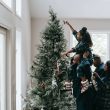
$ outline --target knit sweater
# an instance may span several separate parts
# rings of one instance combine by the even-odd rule
[[[96,102],[96,110],[110,110],[110,74],[108,73],[105,77],[101,79],[100,85],[98,85],[99,89],[97,93]]]

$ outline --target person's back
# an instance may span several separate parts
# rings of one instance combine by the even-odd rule
[[[91,67],[90,63],[87,58],[83,58],[80,64],[77,69],[77,73],[78,77],[82,77],[82,76],[87,78],[89,81],[90,82],[91,81],[91,77],[92,73],[91,69],[90,65]],[[82,73],[82,71],[83,71],[83,72]]]
[[[108,79],[108,77],[104,77],[103,82],[104,80],[104,85],[103,86],[105,87],[102,87],[98,90],[97,95],[98,99],[97,100],[96,110],[110,110],[110,75]]]
[[[98,79],[100,82],[98,86],[98,88],[96,100],[96,106],[95,110],[110,110],[110,61],[108,61],[105,66],[104,69],[105,73],[104,71],[105,75],[105,77],[104,77],[100,79],[101,78]]]

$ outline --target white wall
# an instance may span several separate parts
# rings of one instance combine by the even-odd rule
[[[38,53],[37,48],[40,43],[40,39],[43,31],[45,28],[47,24],[47,20],[45,19],[32,19],[31,22],[31,31],[32,29],[31,33],[32,39],[31,38],[32,44],[31,42],[32,45],[31,46],[32,60],[33,60],[35,54]]]
[[[7,110],[16,110],[16,78],[16,72],[15,67],[16,62],[15,58],[16,52],[15,48],[16,34],[16,28],[22,32],[22,66],[21,64],[22,70],[22,94],[24,97],[27,86],[27,72],[30,66],[31,60],[31,28],[30,13],[28,0],[22,0],[22,7],[23,5],[22,14],[22,18],[20,18],[17,16],[16,16],[15,12],[11,11],[7,8],[1,3],[0,4],[0,26],[2,26],[8,29],[9,35],[8,33],[9,46],[9,50],[7,51],[10,51],[7,56],[11,59],[8,60],[9,63],[8,68],[9,75],[8,73],[8,78],[7,83],[10,85],[7,88],[7,92],[8,96],[7,99],[8,103]]]
[[[36,18],[40,17],[38,18],[43,18],[48,17],[48,11],[50,6],[57,12],[60,18],[100,18],[98,19],[103,18],[110,18],[110,16],[109,12],[110,8],[109,3],[110,5],[110,0],[68,0],[70,1],[66,0],[30,0],[31,9],[31,13],[32,17]]]
[[[87,30],[94,31],[109,31],[110,33],[110,19],[65,19],[69,21],[72,26],[76,29],[78,29],[78,30],[84,26],[85,26],[89,29]],[[37,52],[38,52],[36,48],[37,48],[37,47],[40,43],[40,35],[41,37],[40,32],[42,32],[44,30],[47,24],[47,19],[33,18],[32,20],[31,18],[32,25],[31,23],[32,35],[32,52],[31,50],[32,56],[32,60]],[[69,41],[70,37],[70,28],[69,30],[68,26],[64,26],[64,30],[65,38],[68,40],[66,41]],[[68,42],[67,46],[67,48],[70,48],[70,43]],[[62,21],[61,19],[61,23],[63,23]]]

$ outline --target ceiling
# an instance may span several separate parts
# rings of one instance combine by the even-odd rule
[[[31,17],[34,18],[47,18],[49,16],[48,12],[50,5],[58,15],[58,17],[63,18],[93,18],[100,19],[98,18],[103,19],[110,19],[110,0],[28,0],[30,1]]]

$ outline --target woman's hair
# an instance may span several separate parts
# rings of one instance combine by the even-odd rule
[[[107,67],[108,69],[109,74],[110,72],[110,60],[106,62]]]
[[[90,32],[88,32],[86,27],[84,27],[79,31],[81,36],[82,36],[82,41],[85,42],[91,47],[93,46],[93,41],[92,43],[91,37],[89,33]]]
[[[95,54],[93,54],[93,59],[96,60],[101,63],[101,57],[99,55]]]
[[[110,60],[106,62],[107,67],[109,67],[110,69]]]

